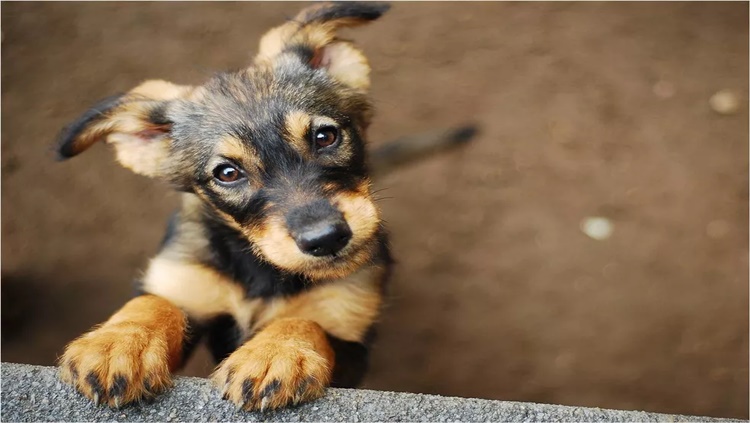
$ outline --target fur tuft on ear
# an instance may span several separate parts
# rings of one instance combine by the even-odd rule
[[[302,10],[293,20],[271,30],[261,39],[259,52],[256,58],[258,64],[272,64],[281,55],[287,52],[295,53],[310,66],[314,68],[323,68],[338,81],[356,90],[365,91],[369,90],[369,77],[370,67],[363,53],[348,42],[337,39],[337,32],[340,28],[358,26],[378,18],[390,8],[389,3],[377,2],[327,2],[314,5]]]
[[[118,162],[137,173],[149,176],[158,176],[162,163],[168,154],[169,134],[171,123],[167,120],[165,112],[170,101],[182,97],[191,91],[192,87],[179,86],[165,81],[151,80],[144,83],[127,93],[109,97],[99,102],[71,124],[62,130],[58,137],[57,144],[58,158],[65,159],[72,157],[84,151],[97,142],[103,140],[115,146]]]

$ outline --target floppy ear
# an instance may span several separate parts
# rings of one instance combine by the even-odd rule
[[[337,29],[361,25],[378,18],[390,8],[389,3],[375,2],[328,2],[314,5],[304,9],[292,20],[267,32],[261,40],[256,63],[272,63],[285,53],[290,52],[298,54],[312,68],[324,68],[333,78],[355,90],[366,92],[369,88],[370,83],[369,79],[370,67],[363,53],[349,42],[337,39]]]
[[[62,130],[58,137],[57,151],[60,158],[65,160],[82,152],[98,141],[103,140],[115,146],[117,159],[121,164],[137,173],[149,176],[158,176],[169,153],[171,123],[166,117],[165,113],[169,102],[187,95],[194,88],[187,86],[180,86],[164,81],[150,79],[127,93],[113,96],[103,100],[82,115],[74,122]]]

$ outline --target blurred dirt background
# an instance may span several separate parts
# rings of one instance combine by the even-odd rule
[[[370,137],[374,144],[405,134],[471,121],[482,124],[482,135],[463,151],[423,162],[378,181],[388,199],[381,202],[399,263],[366,387],[387,390],[748,418],[748,3],[396,3],[382,21],[348,34],[360,42],[373,63],[373,93],[379,112]],[[100,146],[69,162],[55,163],[50,146],[58,130],[101,97],[129,89],[146,78],[161,78],[180,83],[200,83],[216,71],[247,65],[262,33],[298,11],[299,3],[3,3],[2,10],[2,360],[50,365],[68,341],[107,317],[132,294],[131,282],[155,250],[177,197],[161,185],[117,167],[108,148]],[[615,227],[610,238],[595,241],[580,230],[580,222],[589,215],[607,218]],[[740,102],[727,116],[711,110],[709,97],[726,89]],[[205,376],[212,366],[201,353],[184,373]]]

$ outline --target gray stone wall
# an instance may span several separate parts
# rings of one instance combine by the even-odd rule
[[[633,422],[726,421],[730,420],[639,412],[474,399],[443,397],[432,395],[341,389],[330,389],[323,399],[291,409],[262,413],[237,411],[230,403],[223,401],[207,379],[177,377],[174,389],[149,404],[127,406],[117,410],[95,406],[58,380],[55,368],[6,363],[2,363],[2,381],[1,418],[3,422],[22,421],[151,421],[200,422],[213,421],[284,422],[307,421],[423,421],[438,422],[461,421],[544,422]]]

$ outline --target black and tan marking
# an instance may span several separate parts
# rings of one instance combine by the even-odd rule
[[[181,86],[163,81],[147,81],[131,91],[102,101],[60,134],[58,151],[61,158],[73,157],[101,140],[114,145],[119,163],[137,173],[167,181],[183,194],[182,206],[171,220],[159,254],[152,259],[140,283],[140,295],[103,324],[69,344],[61,358],[62,378],[94,401],[116,406],[155,395],[170,385],[170,375],[198,343],[205,339],[219,364],[214,377],[227,399],[248,410],[280,407],[320,397],[326,386],[355,386],[367,369],[367,354],[391,266],[387,237],[371,192],[365,138],[372,114],[368,98],[369,66],[361,50],[337,38],[337,29],[373,21],[388,9],[387,3],[317,3],[264,36],[252,67],[218,75],[199,86]],[[452,143],[455,137],[439,136],[435,143]]]

